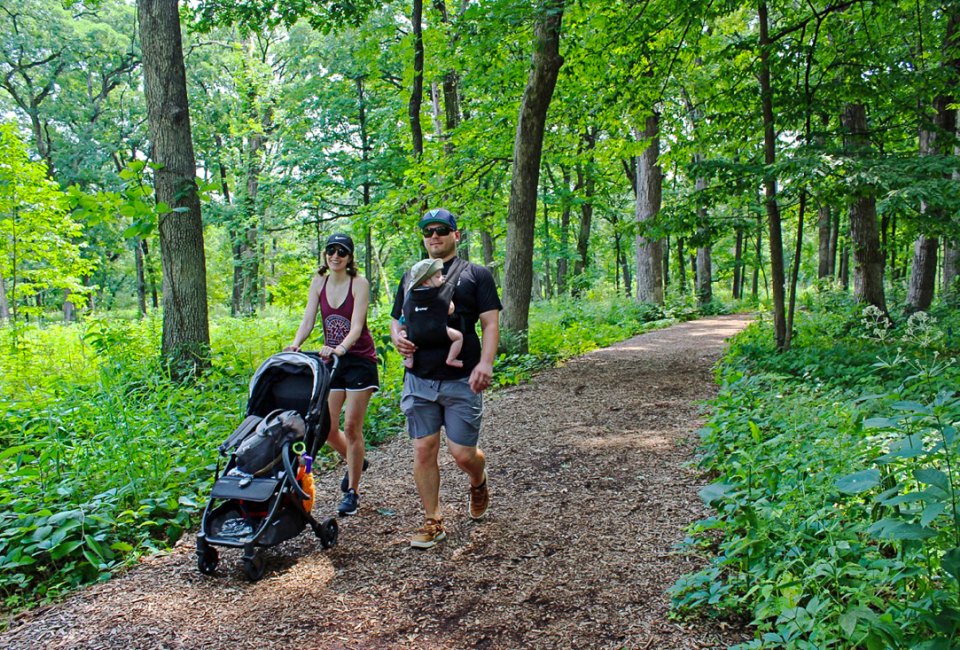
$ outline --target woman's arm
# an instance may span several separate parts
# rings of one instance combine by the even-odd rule
[[[324,278],[320,274],[315,274],[311,282],[306,306],[303,318],[291,345],[285,348],[284,351],[300,351],[301,346],[309,337],[315,325],[317,312],[319,307],[320,291],[322,287]]]

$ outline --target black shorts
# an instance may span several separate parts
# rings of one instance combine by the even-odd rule
[[[379,380],[377,363],[367,358],[346,354],[340,358],[339,366],[331,382],[330,390],[362,391],[371,389],[375,392],[379,390]]]

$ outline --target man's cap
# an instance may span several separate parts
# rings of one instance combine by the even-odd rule
[[[437,272],[442,270],[444,262],[440,259],[423,259],[414,264],[411,270],[410,288],[414,288],[419,286],[423,282]]]
[[[418,227],[422,228],[429,224],[435,223],[447,225],[453,230],[458,230],[456,218],[451,212],[443,208],[438,208],[430,210],[423,214],[418,223]]]
[[[326,247],[333,245],[339,245],[345,248],[352,255],[354,252],[354,243],[351,237],[342,233],[334,233],[327,238]]]

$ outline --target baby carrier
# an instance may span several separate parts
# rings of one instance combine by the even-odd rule
[[[455,258],[443,283],[440,287],[419,288],[411,286],[411,279],[408,274],[406,281],[406,290],[402,307],[403,323],[407,330],[407,337],[419,347],[423,348],[440,347],[449,348],[450,340],[446,331],[448,320],[448,310],[461,274],[467,263],[459,258]],[[463,331],[462,318],[459,329]]]
[[[296,536],[309,524],[325,549],[334,546],[338,536],[338,524],[332,516],[318,522],[311,513],[313,502],[313,480],[310,466],[317,451],[326,440],[330,426],[327,401],[332,373],[336,371],[338,358],[334,357],[333,367],[329,368],[314,354],[283,352],[269,357],[257,370],[251,380],[245,419],[218,449],[228,459],[222,475],[218,464],[210,499],[203,513],[196,546],[198,569],[205,574],[214,574],[220,561],[216,546],[242,548],[245,573],[254,582],[263,576],[267,564],[258,549],[273,546]]]

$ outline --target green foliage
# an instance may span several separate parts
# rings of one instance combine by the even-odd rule
[[[833,293],[824,293],[800,316],[794,348],[783,354],[773,354],[768,322],[755,324],[736,339],[718,370],[722,386],[709,422],[701,432],[701,465],[715,480],[700,495],[717,513],[692,527],[686,546],[710,553],[709,567],[680,579],[671,591],[678,616],[697,611],[720,617],[743,618],[756,628],[755,639],[741,648],[912,647],[950,647],[960,624],[960,590],[957,578],[960,538],[958,503],[960,451],[956,433],[960,404],[954,393],[960,372],[955,363],[957,349],[928,314],[916,315],[894,327],[869,309],[860,314]]]
[[[71,292],[73,301],[80,304],[87,290],[79,278],[92,269],[93,264],[80,256],[82,245],[77,241],[81,227],[66,213],[64,197],[54,182],[48,179],[45,165],[31,161],[14,124],[0,122],[0,281],[10,282],[9,298],[14,318],[19,314],[39,314],[42,310],[33,299],[44,290],[54,289]]]

